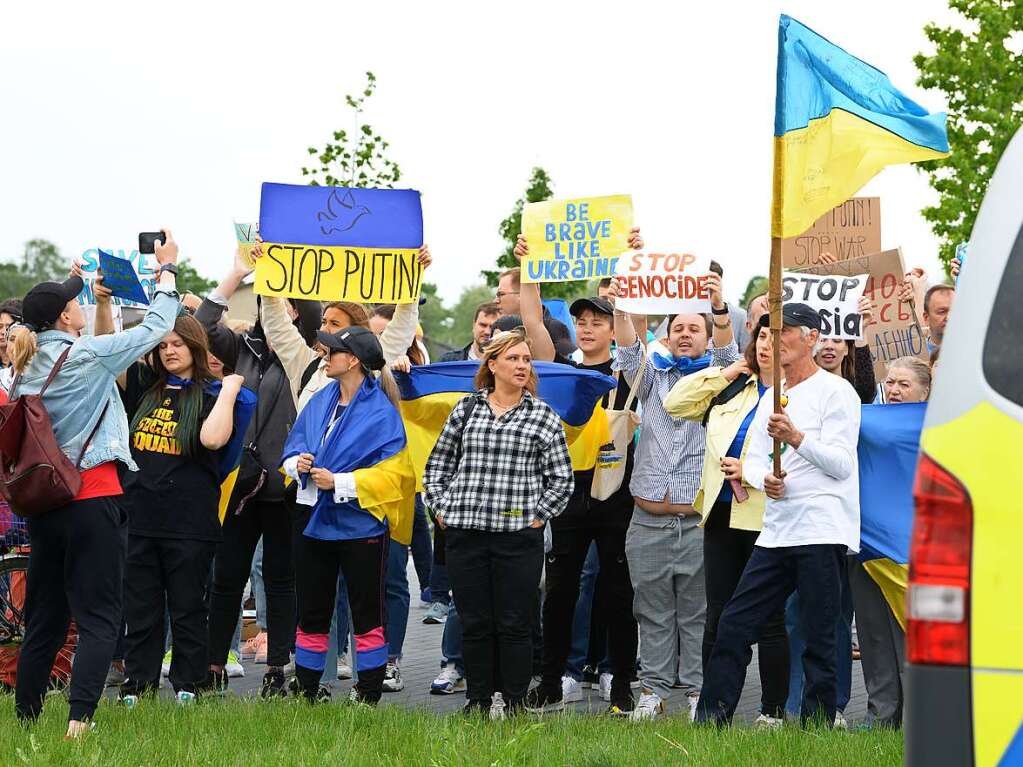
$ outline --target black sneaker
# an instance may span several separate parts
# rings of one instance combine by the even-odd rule
[[[321,684],[318,689],[316,696],[310,701],[318,704],[321,703],[329,703],[332,698],[332,694],[330,688],[325,685]]]
[[[287,681],[282,669],[278,668],[271,668],[264,675],[260,692],[261,697],[265,699],[285,697],[287,693],[286,687]]]
[[[635,707],[635,702],[632,696],[630,695],[626,697],[613,698],[606,712],[607,715],[614,718],[626,718],[631,714]]]
[[[552,686],[541,683],[528,692],[524,701],[524,708],[531,713],[538,714],[558,712],[565,709],[562,692],[560,686]]]

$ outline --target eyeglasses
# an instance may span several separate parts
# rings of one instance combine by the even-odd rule
[[[496,293],[496,297],[499,301],[503,296],[514,295],[519,295],[519,291],[502,291],[498,290]]]

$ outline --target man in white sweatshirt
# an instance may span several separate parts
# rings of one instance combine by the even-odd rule
[[[797,590],[801,605],[801,625],[807,643],[803,661],[805,680],[801,722],[815,721],[830,727],[835,720],[836,692],[835,630],[847,553],[859,551],[859,520],[857,446],[861,403],[850,383],[817,367],[813,359],[821,328],[818,313],[803,303],[784,306],[780,353],[787,401],[781,414],[773,414],[773,391],[765,392],[750,428],[750,442],[742,469],[743,479],[768,495],[761,535],[734,595],[721,616],[716,642],[707,668],[696,720],[729,723],[739,700],[752,647],[764,622]],[[781,441],[781,474],[773,472],[773,439]]]

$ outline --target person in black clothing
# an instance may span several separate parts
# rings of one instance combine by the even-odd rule
[[[173,329],[149,356],[150,369],[140,366],[140,372],[153,383],[128,407],[133,416],[130,433],[132,456],[140,470],[126,474],[124,503],[129,519],[124,606],[126,629],[124,660],[128,679],[121,689],[121,700],[129,704],[159,688],[165,635],[164,611],[153,606],[167,602],[175,645],[169,678],[179,700],[186,701],[205,688],[209,674],[206,589],[216,544],[219,538],[220,452],[233,435],[234,407],[243,379],[237,375],[227,375],[216,396],[208,390],[215,379],[208,366],[208,341],[202,325],[189,315],[178,316]]]
[[[596,543],[600,568],[600,585],[595,594],[594,613],[607,628],[608,648],[612,670],[611,704],[607,712],[614,716],[626,716],[635,708],[630,686],[634,674],[639,631],[632,611],[633,592],[625,550],[626,533],[630,525],[634,503],[629,487],[635,443],[629,444],[625,474],[620,487],[605,500],[596,500],[591,494],[595,470],[575,471],[575,488],[565,513],[551,521],[553,545],[546,559],[546,589],[543,607],[543,657],[541,682],[528,693],[526,708],[538,713],[564,709],[562,680],[571,646],[573,620],[584,562],[592,541]],[[534,285],[523,286],[520,300],[525,328],[536,346],[538,359],[547,359],[612,376],[613,306],[607,299],[599,297],[579,299],[569,309],[575,320],[577,342],[584,358],[580,364],[557,353],[541,319],[539,292]],[[618,387],[603,398],[602,407],[623,410],[630,401],[630,386],[618,373]],[[515,253],[521,260],[529,253],[524,238],[520,237]],[[637,229],[630,236],[630,247],[643,248]]]
[[[209,336],[211,352],[243,378],[245,387],[257,393],[258,405],[247,431],[240,472],[224,518],[223,537],[216,553],[210,603],[209,636],[210,667],[220,687],[227,687],[227,675],[223,670],[238,618],[238,609],[256,545],[263,538],[263,574],[267,606],[268,655],[261,693],[263,697],[286,695],[285,666],[289,663],[297,615],[292,543],[293,492],[287,496],[278,465],[288,431],[296,418],[296,404],[290,381],[258,322],[250,333],[235,333],[220,322],[228,301],[250,269],[237,257],[234,268],[195,312],[195,318],[203,324]],[[294,323],[311,347],[322,316],[320,302],[296,300],[290,302]]]
[[[492,326],[501,314],[501,309],[499,305],[488,301],[478,306],[475,313],[472,331],[473,340],[462,349],[458,349],[445,353],[441,358],[440,362],[475,360],[481,359],[483,355],[483,349],[489,342],[492,335]]]

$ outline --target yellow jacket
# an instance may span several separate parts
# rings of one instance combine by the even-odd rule
[[[727,402],[713,407],[707,422],[705,458],[700,488],[692,505],[702,515],[701,525],[705,523],[725,481],[720,465],[747,414],[759,404],[757,376],[753,375],[741,392]],[[727,387],[730,382],[723,376],[721,367],[712,367],[684,377],[673,387],[663,404],[665,411],[672,417],[701,421],[713,398]],[[740,504],[733,499],[731,507],[730,528],[760,532],[762,526],[766,500],[765,494],[742,481],[750,497]],[[748,431],[741,452],[741,460],[745,459],[750,437]]]

